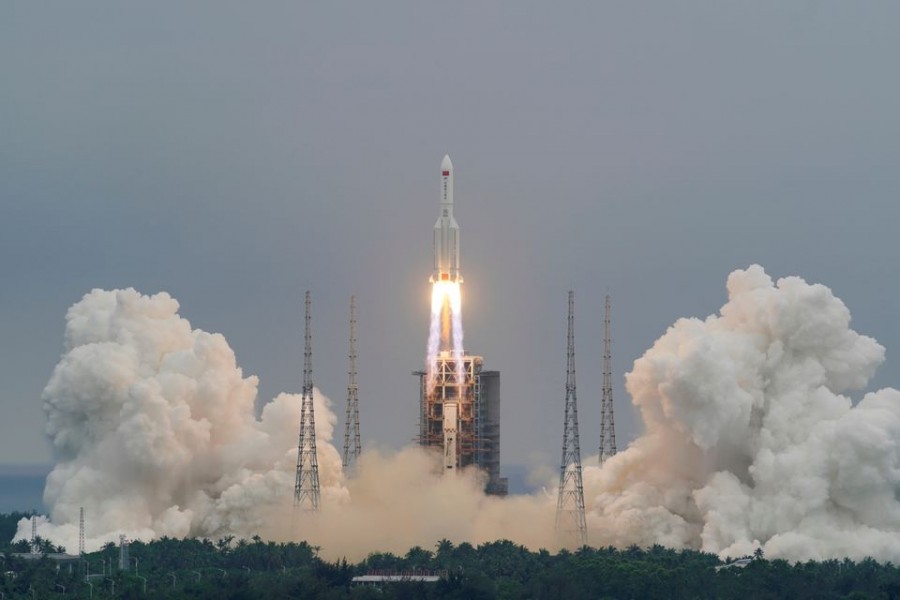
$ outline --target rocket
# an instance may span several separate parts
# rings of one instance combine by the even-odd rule
[[[462,280],[459,274],[459,227],[453,215],[453,189],[454,183],[453,166],[449,156],[445,154],[441,166],[439,216],[433,230],[433,273],[431,278],[432,282],[446,281],[461,282]]]

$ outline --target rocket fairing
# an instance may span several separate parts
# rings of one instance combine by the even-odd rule
[[[440,207],[439,216],[433,231],[433,272],[431,282],[449,281],[454,282],[462,282],[459,272],[459,227],[453,215],[453,166],[449,156],[445,154],[441,166],[440,193]]]

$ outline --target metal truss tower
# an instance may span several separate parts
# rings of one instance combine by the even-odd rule
[[[83,557],[85,553],[85,531],[84,512],[84,508],[80,506],[79,525],[79,556]]]
[[[611,367],[611,340],[610,336],[611,304],[611,297],[607,294],[605,298],[604,329],[603,377],[602,386],[601,413],[599,460],[601,466],[608,459],[615,455],[617,451],[616,446]]]
[[[361,452],[357,375],[356,361],[357,357],[356,346],[356,313],[355,296],[351,296],[350,307],[349,369],[348,376],[348,394],[346,410],[343,463],[345,469],[356,464]]]
[[[314,412],[311,355],[310,303],[310,293],[308,290],[305,295],[305,341],[301,415],[298,449],[298,456],[294,494],[294,507],[307,511],[318,511],[320,498]]]
[[[130,543],[124,534],[119,535],[120,546],[119,569],[123,571],[128,571],[130,564],[129,547]]]
[[[38,554],[40,550],[37,540],[37,529],[36,512],[33,508],[31,519],[31,554]]]
[[[587,541],[587,534],[584,502],[577,413],[574,336],[574,292],[569,290],[568,298],[567,367],[564,430],[561,467],[556,516],[556,531],[566,537],[566,541],[574,541],[581,545],[585,545]]]

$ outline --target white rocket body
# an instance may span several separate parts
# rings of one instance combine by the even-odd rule
[[[459,227],[453,215],[453,185],[454,178],[452,162],[446,154],[441,164],[440,195],[440,209],[439,216],[433,231],[433,274],[431,278],[431,282],[445,281],[460,282],[459,267]]]

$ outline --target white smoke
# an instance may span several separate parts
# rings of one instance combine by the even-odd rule
[[[133,290],[109,292],[95,290],[70,309],[67,317],[66,350],[43,394],[57,466],[48,478],[45,496],[52,522],[38,521],[38,534],[73,551],[77,546],[78,507],[85,506],[89,550],[118,537],[261,535],[271,540],[304,539],[321,546],[324,557],[358,559],[373,551],[403,552],[414,544],[431,548],[439,538],[477,543],[505,537],[534,549],[559,547],[554,532],[554,494],[487,498],[471,476],[438,476],[431,456],[415,447],[390,455],[366,449],[355,477],[344,479],[338,454],[331,442],[335,418],[324,395],[315,390],[322,509],[317,517],[301,516],[295,524],[291,510],[300,404],[298,395],[281,394],[255,419],[256,378],[243,376],[223,336],[192,330],[169,295],[142,296]],[[679,320],[634,366],[626,385],[643,417],[646,433],[601,467],[584,468],[589,544],[689,547],[735,557],[762,547],[767,556],[799,560],[849,556],[900,561],[900,392],[890,388],[866,395],[855,406],[846,392],[863,388],[884,357],[883,347],[850,329],[850,312],[827,288],[790,277],[774,283],[758,265],[728,277],[729,300],[717,316]],[[21,521],[17,538],[30,538],[30,523]]]
[[[284,393],[265,406],[258,421],[253,414],[258,379],[244,378],[224,337],[194,329],[177,314],[179,304],[165,292],[149,297],[130,289],[110,292],[95,289],[68,311],[64,353],[43,393],[48,434],[57,463],[47,480],[44,496],[53,523],[39,523],[38,535],[77,550],[79,507],[85,507],[88,550],[125,533],[128,537],[250,535],[263,526],[268,511],[293,490],[300,397]],[[346,494],[341,476],[339,455],[330,443],[336,420],[324,395],[315,393],[323,496],[336,499]],[[30,537],[30,524],[22,522],[17,537]]]
[[[147,297],[130,289],[114,291],[93,290],[68,311],[64,353],[43,393],[47,428],[57,463],[47,480],[44,502],[51,507],[50,519],[37,518],[37,534],[74,552],[78,546],[79,508],[86,508],[86,550],[93,551],[122,534],[130,538],[250,536],[260,534],[275,540],[304,539],[322,547],[322,556],[360,559],[373,550],[404,552],[413,545],[430,546],[440,539],[481,542],[505,537],[540,546],[553,539],[552,512],[528,498],[506,501],[484,496],[473,473],[441,478],[434,457],[416,447],[389,456],[370,449],[361,456],[357,477],[345,481],[338,452],[331,443],[336,419],[327,397],[315,389],[316,430],[322,511],[314,516],[292,510],[301,400],[299,395],[282,394],[264,406],[260,419],[254,418],[257,378],[244,377],[224,336],[194,330],[178,313],[178,303],[165,293]],[[30,539],[31,523],[23,518],[15,539]],[[519,526],[523,521],[533,525],[526,531]]]
[[[627,388],[643,417],[647,433],[599,469],[586,469],[585,478],[593,540],[604,543],[690,547],[730,556],[744,555],[761,546],[767,556],[794,560],[872,556],[897,562],[900,554],[900,392],[891,388],[868,394],[854,407],[846,392],[864,387],[884,356],[884,349],[874,340],[850,329],[850,311],[826,288],[792,276],[773,283],[760,266],[732,273],[728,280],[729,299],[718,314],[705,319],[681,319],[638,360],[627,377]]]
[[[435,284],[432,290],[432,294],[430,320],[429,333],[426,351],[426,389],[432,390],[434,386],[437,368],[437,360],[440,349],[441,341],[441,315],[444,299],[442,295],[435,292],[440,284]]]
[[[465,382],[465,365],[463,359],[464,354],[463,343],[463,332],[461,311],[457,310],[452,314],[453,350],[453,356],[456,367],[456,377],[458,382]]]

